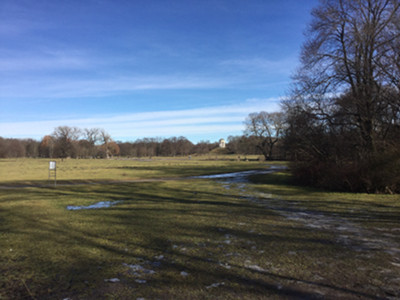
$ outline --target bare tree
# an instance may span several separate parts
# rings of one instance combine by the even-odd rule
[[[112,150],[113,146],[109,144],[112,142],[111,135],[104,130],[105,129],[100,129],[99,132],[102,144],[101,149],[103,150],[104,154],[107,159],[111,157],[112,155]]]
[[[337,183],[342,188],[367,191],[378,190],[400,190],[399,182],[400,172],[394,168],[383,175],[382,166],[389,168],[393,165],[393,158],[399,159],[397,149],[398,139],[393,137],[399,134],[400,102],[400,0],[324,0],[312,13],[313,19],[308,31],[301,55],[301,67],[295,76],[292,97],[283,103],[289,126],[285,134],[287,143],[296,153],[296,157],[301,161],[303,178],[308,178],[313,182]]]
[[[76,127],[62,126],[58,126],[54,131],[52,135],[55,141],[55,151],[57,156],[62,158],[71,157],[76,157],[76,145],[79,137],[81,133],[80,129]]]
[[[272,153],[274,145],[277,143],[283,132],[284,122],[284,117],[282,112],[276,112],[270,113],[262,111],[263,112],[249,114],[245,121],[245,135],[254,137],[256,141],[256,146],[261,152],[264,156],[266,160],[272,160]]]
[[[85,128],[83,131],[85,142],[80,143],[83,144],[86,149],[87,153],[87,155],[91,157],[95,157],[96,155],[96,145],[101,139],[100,132],[102,131],[98,128]]]
[[[85,128],[83,131],[84,137],[87,141],[93,145],[94,145],[99,141],[101,137],[100,136],[101,129],[97,128]]]
[[[193,148],[193,145],[189,140],[182,136],[179,136],[176,143],[177,151],[178,155],[186,155],[190,154]]]
[[[347,105],[342,105],[340,113],[347,115],[346,121],[348,125],[356,127],[360,140],[360,155],[368,155],[376,152],[377,136],[375,131],[380,114],[386,107],[383,89],[392,86],[398,90],[399,85],[400,5],[399,0],[327,0],[321,2],[320,6],[313,11],[313,18],[301,56],[302,67],[294,78],[296,86],[295,94],[297,100],[302,99],[318,118],[333,122],[334,114],[339,111],[331,108],[339,103],[328,100],[336,99],[341,95],[346,94]]]

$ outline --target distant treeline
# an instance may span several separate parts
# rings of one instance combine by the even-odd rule
[[[158,138],[145,138],[130,142],[114,141],[109,134],[102,129],[81,129],[73,127],[61,126],[56,128],[52,134],[44,136],[40,141],[32,139],[0,138],[0,158],[17,158],[21,157],[40,158],[107,158],[116,156],[133,157],[174,156],[182,156],[206,154],[213,152],[224,154],[251,155],[260,155],[262,154],[257,147],[257,142],[254,137],[242,136],[229,136],[226,144],[226,148],[220,150],[218,142],[202,141],[195,144],[184,137]],[[272,157],[276,159],[283,159],[284,155],[282,154],[281,147],[277,146]]]
[[[149,138],[139,139],[134,142],[116,142],[119,147],[121,156],[143,157],[160,156],[173,156],[196,155],[206,154],[213,152],[224,154],[251,155],[263,155],[257,146],[257,142],[254,137],[240,136],[229,136],[227,140],[226,147],[225,149],[220,149],[218,142],[202,141],[194,144],[184,137],[172,137],[167,139],[153,138]],[[280,147],[276,147],[273,156],[276,159],[283,159],[284,155],[283,151]]]

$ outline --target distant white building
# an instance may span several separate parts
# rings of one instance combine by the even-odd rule
[[[221,148],[225,148],[226,147],[226,143],[224,139],[221,138],[219,141],[219,147]]]

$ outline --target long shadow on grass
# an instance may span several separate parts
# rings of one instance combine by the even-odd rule
[[[361,297],[371,299],[378,299],[375,295],[336,286],[329,284],[317,282],[289,276],[285,276],[262,269],[255,269],[249,266],[234,264],[230,264],[231,270],[226,270],[216,258],[214,260],[204,256],[192,255],[175,250],[171,250],[169,254],[179,258],[179,260],[187,263],[175,263],[170,266],[180,270],[185,270],[194,277],[191,282],[194,287],[198,287],[199,283],[198,277],[202,278],[200,284],[210,287],[214,283],[225,283],[221,287],[225,293],[233,292],[238,297],[244,290],[252,294],[267,297],[272,294],[282,296],[294,298],[306,299],[321,298],[318,294],[313,291],[317,288],[323,288],[328,290],[330,294],[336,295],[339,293],[348,297]],[[281,237],[273,236],[268,236],[269,239],[283,241]],[[239,286],[238,290],[232,291],[234,286]],[[154,284],[160,283],[163,284],[168,284],[162,281],[158,281]],[[185,284],[181,281],[173,284]],[[207,232],[210,228],[202,228]],[[299,283],[307,286],[300,287]],[[301,242],[308,243],[308,239]],[[222,292],[216,292],[218,295]],[[246,234],[242,233],[243,237]],[[207,248],[208,252],[211,249]]]
[[[383,299],[375,295],[336,286],[330,284],[320,283],[289,276],[285,276],[264,270],[255,270],[251,268],[240,265],[231,265],[233,271],[227,271],[220,267],[218,268],[218,262],[209,263],[210,261],[201,257],[178,253],[190,262],[190,265],[184,264],[173,264],[172,266],[180,270],[186,270],[190,274],[194,274],[194,278],[203,277],[208,279],[203,281],[204,285],[224,282],[223,290],[227,293],[232,293],[240,297],[241,293],[248,293],[260,296],[268,297],[272,294],[297,299],[320,299],[321,295],[312,291],[318,288],[328,289],[330,295],[337,296],[339,292],[341,297],[352,297],[370,299]],[[192,266],[196,263],[204,264],[204,268]],[[233,291],[233,286],[241,286],[237,291]],[[198,288],[198,282],[192,286]],[[308,286],[304,287],[299,286],[299,283]],[[218,269],[210,272],[217,266]],[[174,284],[183,283],[181,281]],[[159,283],[170,284],[166,282]],[[221,295],[221,292],[216,293]]]
[[[254,205],[245,201],[238,197],[237,198],[222,193],[203,191],[184,191],[178,188],[163,187],[161,183],[136,184],[126,185],[118,185],[115,189],[111,190],[107,187],[98,190],[94,190],[89,193],[78,188],[74,187],[76,194],[81,198],[86,197],[94,200],[101,199],[101,201],[110,201],[122,200],[131,205],[138,204],[134,209],[143,210],[163,210],[168,209],[167,204],[180,210],[190,210],[194,209],[207,210],[219,208],[219,211],[226,212],[228,209],[233,210],[250,210],[255,213],[266,214],[270,212],[254,209]],[[120,205],[109,209],[116,209],[125,210],[124,206]],[[157,205],[164,204],[159,209],[149,204]],[[146,203],[146,205],[141,204]]]
[[[27,239],[22,248],[13,250],[21,254],[19,259],[10,257],[1,269],[10,282],[4,283],[10,297],[17,294],[17,298],[33,297],[43,299],[68,297],[95,298],[99,296],[98,290],[104,285],[104,279],[116,277],[123,279],[121,285],[151,294],[151,288],[161,295],[169,290],[172,286],[199,290],[203,297],[209,292],[200,291],[215,281],[226,281],[233,284],[227,284],[222,294],[231,292],[246,296],[251,295],[263,296],[267,294],[303,298],[313,298],[315,294],[302,288],[290,287],[290,281],[302,282],[311,286],[318,286],[327,288],[353,296],[361,296],[367,298],[376,298],[370,295],[342,288],[275,274],[267,271],[254,271],[240,265],[233,265],[232,270],[226,270],[217,265],[217,261],[208,261],[207,252],[215,249],[206,246],[201,255],[186,254],[171,249],[172,243],[180,243],[182,236],[207,240],[217,233],[217,226],[199,224],[198,213],[201,211],[209,224],[220,222],[221,215],[227,215],[235,221],[235,216],[244,216],[250,219],[265,218],[272,213],[221,193],[197,191],[197,194],[157,184],[135,185],[63,188],[59,190],[35,191],[38,201],[52,201],[47,207],[61,206],[57,201],[57,195],[87,197],[104,201],[126,199],[121,205],[112,208],[88,211],[64,211],[66,204],[57,211],[58,216],[49,216],[32,206],[31,211],[8,208],[3,212],[9,224],[20,223],[20,227],[14,228],[10,225],[0,230]],[[168,271],[178,274],[165,281],[161,278],[149,281],[149,287],[137,285],[134,277],[121,272],[122,263],[133,263],[140,259],[152,260],[155,255],[161,253],[172,257],[163,261],[159,272]],[[293,240],[293,236],[286,237],[265,234],[258,236],[250,235],[251,239],[270,240],[283,243]],[[194,275],[192,281],[183,284],[179,274],[183,269]],[[297,238],[296,242],[309,245],[321,241]],[[233,234],[243,238],[249,238],[248,234],[236,229]],[[25,285],[20,282],[15,281],[19,274],[26,278]],[[276,285],[283,280],[287,284],[282,288]],[[188,291],[177,295],[183,297]],[[15,274],[13,268],[19,270]]]
[[[206,166],[196,165],[183,165],[179,166],[129,166],[117,167],[117,169],[127,170],[132,171],[154,171],[158,174],[157,177],[161,176],[174,177],[186,177],[193,176],[208,175],[228,173],[237,172],[246,170],[243,165],[228,165],[230,166],[222,165],[210,165]],[[262,170],[265,169],[259,165],[257,166],[251,166],[246,169],[253,170],[259,169]]]
[[[90,228],[80,229],[64,221],[53,223],[14,211],[5,212],[9,218],[15,221],[23,222],[23,228],[17,229],[8,228],[8,233],[19,236],[23,236],[26,242],[24,248],[13,247],[13,251],[20,254],[17,258],[4,262],[0,268],[4,278],[10,277],[3,283],[0,279],[0,284],[6,291],[5,299],[46,299],[63,298],[67,296],[81,295],[92,285],[103,285],[106,278],[116,277],[115,273],[108,271],[116,265],[120,266],[123,261],[137,260],[137,255],[124,251],[127,243],[129,247],[145,249],[151,253],[157,251],[148,242],[142,243],[136,243],[131,240],[127,241],[122,241],[106,231],[99,233],[93,232]],[[97,256],[90,255],[91,251],[99,252]],[[19,274],[14,274],[14,269],[18,270]],[[48,240],[53,242],[46,247]],[[145,230],[142,226],[138,230]],[[111,227],[112,222],[107,221]],[[81,220],[86,219],[83,215]]]
[[[357,196],[361,199],[353,200],[336,200],[332,199],[326,200],[320,195],[323,191],[317,189],[299,186],[294,183],[289,175],[284,173],[273,173],[254,176],[250,176],[251,181],[255,184],[268,185],[268,192],[274,193],[272,194],[289,196],[295,199],[301,197],[307,197],[307,200],[280,200],[282,210],[297,212],[305,211],[308,213],[322,213],[327,215],[338,216],[354,221],[359,222],[390,223],[394,225],[400,226],[400,221],[399,206],[394,204],[393,205],[380,203],[378,201],[364,201],[361,195]],[[350,199],[354,198],[356,194],[348,194]]]

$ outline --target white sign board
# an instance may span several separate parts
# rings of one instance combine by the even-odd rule
[[[56,161],[50,161],[49,164],[49,170],[56,170]]]

